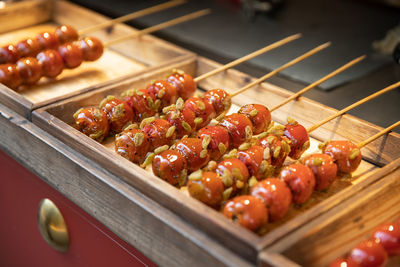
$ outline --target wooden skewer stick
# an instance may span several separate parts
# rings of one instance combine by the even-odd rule
[[[119,23],[135,19],[144,16],[164,10],[184,3],[188,1],[186,0],[174,0],[148,8],[128,14],[99,24],[97,25],[91,26],[84,29],[78,31],[78,35],[83,35],[89,32],[96,31],[110,26]]]
[[[373,141],[385,134],[389,132],[400,125],[400,121],[397,122],[386,128],[374,135],[364,141],[361,142],[357,144],[357,147],[360,149],[368,144]]]
[[[212,11],[209,9],[204,9],[175,19],[147,28],[128,35],[123,36],[110,41],[104,44],[104,47],[106,47],[118,42],[120,42],[129,39],[138,37],[142,35],[151,33],[168,27],[200,17],[208,14]]]
[[[358,101],[332,115],[307,129],[308,134],[309,133],[313,131],[322,125],[332,120],[333,119],[342,115],[348,111],[381,95],[396,88],[400,86],[400,82],[395,83],[389,86]]]
[[[233,97],[245,91],[254,86],[275,75],[281,71],[292,66],[301,61],[307,58],[328,47],[328,46],[332,43],[328,42],[326,43],[321,45],[296,58],[283,65],[260,78],[254,81],[240,89],[230,95]]]
[[[260,55],[279,47],[297,39],[301,37],[301,34],[294,34],[274,43],[267,46],[249,54],[233,61],[227,64],[216,69],[206,73],[194,79],[195,82],[197,83],[211,76],[228,69],[253,58]]]
[[[333,77],[347,69],[361,61],[367,56],[363,55],[351,61],[332,72],[315,82],[309,85],[303,89],[294,94],[279,104],[274,107],[270,109],[271,112],[279,108],[293,100],[297,98],[301,95],[315,87],[321,84],[327,80]]]

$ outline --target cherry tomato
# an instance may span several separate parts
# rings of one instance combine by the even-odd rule
[[[15,63],[20,57],[17,47],[11,44],[0,48],[0,64],[13,63]]]
[[[115,152],[134,163],[141,164],[145,159],[150,147],[150,141],[148,135],[139,129],[129,128],[120,133],[116,135],[115,142]]]
[[[253,145],[248,149],[243,151],[239,151],[238,154],[238,159],[242,161],[246,166],[249,171],[250,175],[250,176],[254,176],[259,180],[266,177],[269,173],[268,170],[270,170],[269,166],[271,163],[270,155],[268,153],[268,157],[264,160],[264,148],[258,145]]]
[[[232,103],[231,101],[231,97],[225,90],[221,89],[212,89],[214,90],[207,91],[204,95],[203,97],[204,101],[208,103],[213,106],[213,107],[217,117],[218,116],[222,113],[228,111],[230,108]]]
[[[248,104],[241,107],[238,113],[246,115],[251,121],[253,125],[253,133],[255,134],[259,134],[262,132],[267,131],[269,124],[270,126],[271,120],[271,114],[267,107],[263,105],[257,104]]]
[[[363,267],[382,267],[386,264],[388,256],[383,246],[379,243],[372,240],[366,240],[359,243],[356,247],[351,250],[349,257],[351,259],[358,264]]]
[[[80,47],[82,51],[84,61],[94,61],[101,57],[103,53],[103,46],[102,42],[98,39],[94,37],[86,37],[80,40]]]
[[[360,265],[356,263],[356,262],[349,258],[339,258],[335,260],[328,266],[331,267],[360,267]]]
[[[293,159],[299,159],[304,152],[310,147],[310,142],[308,134],[306,129],[300,124],[296,122],[291,122],[293,123],[286,124],[285,127],[284,136],[286,136],[290,141],[289,146],[290,144],[290,151],[289,156]]]
[[[269,216],[269,220],[272,222],[278,221],[284,217],[288,211],[292,203],[292,196],[291,192],[289,188],[285,182],[277,178],[269,178],[264,180],[257,183],[251,190],[251,195],[259,198],[263,201],[267,208]]]
[[[110,131],[113,133],[117,133],[121,132],[124,127],[131,123],[132,123],[134,115],[132,109],[126,102],[116,98],[112,96],[109,96],[103,100],[100,104],[99,108],[101,108],[107,115],[108,120],[110,125]]]
[[[194,124],[195,117],[195,113],[190,109],[184,107],[180,110],[179,111],[176,107],[173,107],[169,108],[166,114],[166,120],[177,128],[176,129],[177,138],[181,138],[185,135],[189,135],[193,133],[195,129],[195,122]]]
[[[400,255],[400,223],[396,222],[392,223],[386,223],[381,225],[377,227],[372,235],[375,239],[379,240],[379,242],[384,248],[390,257],[391,256],[395,256]]]
[[[183,138],[175,144],[173,149],[178,151],[180,153],[186,158],[188,167],[188,171],[191,172],[198,170],[205,166],[208,162],[210,157],[208,150],[203,148],[201,139],[196,138]]]
[[[264,204],[260,199],[253,196],[247,196],[238,196],[228,202],[227,203],[224,208],[224,215],[228,218],[239,224],[241,226],[253,231],[255,231],[268,222],[268,213],[267,209]]]
[[[54,50],[46,50],[39,53],[36,58],[41,63],[43,72],[43,75],[47,77],[53,78],[57,76],[61,73],[64,68],[64,62],[62,58],[58,52]]]
[[[315,177],[316,181],[315,190],[323,190],[328,189],[335,180],[337,176],[337,166],[334,162],[333,158],[326,154],[317,153],[310,155],[303,159],[303,163],[311,169]]]
[[[226,153],[230,146],[230,137],[228,131],[223,127],[216,125],[218,126],[207,126],[200,129],[197,134],[197,138],[199,138],[203,141],[206,137],[210,139],[209,143],[207,147],[210,152],[210,155],[212,160],[216,160],[221,159],[222,155]]]
[[[176,135],[175,131],[170,130],[172,126],[169,122],[163,119],[159,119],[152,117],[154,118],[149,118],[142,121],[141,127],[143,132],[147,133],[150,139],[150,150],[152,151],[157,148],[166,145],[170,146],[175,139]],[[150,120],[149,122],[145,122],[145,120]]]
[[[4,84],[4,85],[9,87],[12,89],[17,89],[23,82],[23,80],[20,74],[19,70],[15,64],[3,64],[1,65],[0,66],[0,83]]]
[[[35,84],[41,77],[42,75],[42,67],[41,65],[36,58],[30,57],[25,57],[17,61],[17,67],[22,78],[24,84],[29,85]]]
[[[63,59],[66,67],[71,69],[80,66],[83,60],[83,56],[81,48],[75,43],[67,43],[60,46],[59,45],[58,51]]]
[[[253,131],[252,130],[252,124],[250,120],[248,119],[246,115],[240,114],[235,113],[227,116],[219,123],[220,126],[225,127],[228,131],[231,138],[231,144],[234,148],[238,148],[239,146],[245,142],[250,140],[252,136]]]
[[[185,100],[193,96],[196,90],[196,84],[192,76],[188,74],[184,73],[180,71],[175,71],[174,73],[169,76],[168,75],[167,81],[173,85],[177,88],[178,96]]]
[[[155,110],[156,110],[153,105],[155,102],[155,96],[147,91],[146,89],[141,89],[137,90],[129,90],[125,93],[126,95],[124,99],[131,107],[133,110],[135,114],[134,121],[141,121],[146,118],[154,116],[156,112]],[[152,106],[149,105],[150,102]]]
[[[315,185],[315,178],[313,172],[307,166],[300,164],[291,164],[283,169],[280,175],[280,179],[284,180],[287,184],[291,190],[293,198],[293,202],[297,204],[302,204],[307,201],[310,197],[314,189]]]
[[[243,188],[247,182],[249,178],[249,173],[247,169],[245,164],[238,159],[234,158],[230,158],[220,162],[217,166],[216,171],[222,178],[224,184],[226,188],[232,187],[232,191],[230,195],[231,196],[237,195],[237,192]]]
[[[163,80],[158,80],[153,83],[147,87],[147,91],[152,94],[157,98],[155,99],[160,99],[161,103],[161,107],[165,107],[171,105],[171,104],[175,104],[178,98],[178,92],[176,87],[168,82]]]
[[[67,25],[62,25],[56,28],[55,34],[59,43],[62,44],[78,40],[79,36],[77,31],[76,30],[76,29],[71,26]]]
[[[152,164],[152,169],[154,174],[158,177],[166,181],[170,184],[176,186],[183,182],[186,178],[187,164],[185,157],[177,151],[173,150],[166,150],[159,154],[154,157]]]
[[[200,180],[189,180],[188,185],[187,185],[189,193],[192,197],[197,199],[205,204],[214,208],[218,208],[220,205],[223,199],[222,195],[224,191],[224,186],[220,177],[216,173],[212,172],[203,172]]]
[[[190,109],[195,113],[196,117],[195,122],[196,126],[196,130],[200,129],[204,127],[209,124],[211,120],[215,117],[215,112],[213,106],[211,105],[207,102],[202,99],[195,97],[194,97],[187,99],[185,102],[184,107]]]
[[[361,162],[362,157],[360,149],[356,145],[349,141],[346,140],[342,141],[331,141],[327,144],[323,150],[323,153],[329,155],[333,157],[338,167],[338,172],[343,173],[351,173],[355,171],[358,167]]]
[[[106,113],[101,110],[97,108],[84,108],[77,111],[73,116],[75,120],[75,128],[91,138],[100,142],[107,136],[109,131],[109,127],[110,127],[108,122]]]
[[[59,45],[59,43],[57,37],[54,33],[46,32],[42,32],[36,36],[36,40],[37,40],[42,50],[49,49],[57,49]]]
[[[22,41],[17,44],[16,46],[18,50],[18,54],[19,54],[21,58],[26,57],[35,57],[37,54],[41,49],[41,48],[38,41],[35,39],[28,38],[28,39]]]
[[[270,134],[265,137],[258,140],[256,144],[261,146],[265,149],[269,149],[270,153],[271,163],[272,166],[277,167],[281,167],[283,164],[290,150],[290,148],[286,140],[283,139],[279,136],[271,134]]]

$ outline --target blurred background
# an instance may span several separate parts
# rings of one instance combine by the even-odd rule
[[[212,8],[210,15],[163,30],[154,34],[159,37],[223,64],[249,53],[278,40],[295,33],[303,33],[302,38],[241,65],[236,68],[253,76],[259,77],[320,44],[331,40],[332,46],[285,71],[267,81],[294,92],[315,81],[349,61],[363,54],[367,55],[367,59],[309,92],[305,96],[329,106],[340,109],[372,93],[400,80],[400,37],[400,0],[301,0],[189,0],[186,4],[128,22],[132,26],[142,29],[203,8]],[[349,113],[381,126],[386,127],[400,119],[400,90],[397,89],[353,110]],[[111,17],[116,17],[167,1],[149,0],[124,1],[120,0],[72,0],[76,3]]]

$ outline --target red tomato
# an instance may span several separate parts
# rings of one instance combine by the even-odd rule
[[[286,124],[285,127],[284,136],[286,136],[290,141],[289,145],[290,145],[291,150],[290,148],[289,158],[290,157],[294,159],[299,159],[304,152],[309,148],[310,144],[310,142],[308,134],[306,129],[300,124],[296,122],[295,122],[291,124]]]
[[[283,164],[287,156],[290,149],[290,148],[286,141],[279,136],[271,134],[270,134],[265,137],[257,141],[257,145],[261,145],[264,149],[269,148],[270,152],[271,164],[275,167],[281,167]]]
[[[100,142],[107,136],[110,128],[106,113],[98,108],[82,108],[76,112],[73,116],[75,120],[75,125],[76,129],[82,132],[91,138]]]
[[[204,94],[203,98],[205,102],[207,102],[211,105],[212,105],[215,111],[217,116],[224,112],[229,110],[231,106],[231,97],[225,90],[221,89],[215,89],[208,91]]]
[[[152,164],[152,169],[154,174],[158,177],[162,179],[175,186],[186,179],[186,174],[184,173],[187,169],[187,163],[185,157],[178,152],[173,150],[166,150],[159,154],[154,157]]]
[[[212,172],[203,172],[201,180],[189,180],[188,185],[187,185],[189,193],[192,197],[197,199],[205,204],[214,208],[218,208],[222,201],[222,195],[224,191],[224,186],[220,177],[216,173]]]
[[[210,138],[210,142],[208,146],[208,150],[210,151],[210,155],[212,160],[216,160],[221,159],[222,155],[226,153],[230,146],[230,139],[228,131],[223,127],[217,125],[215,126],[207,126],[200,129],[197,134],[197,138],[200,138],[202,141],[205,137]]]
[[[225,117],[219,124],[220,126],[225,127],[228,131],[231,138],[231,145],[235,148],[237,148],[242,144],[251,139],[253,131],[251,130],[253,129],[252,122],[248,119],[246,115],[235,113]]]
[[[132,162],[137,164],[141,164],[145,159],[150,147],[150,143],[148,135],[142,131],[138,129],[127,129],[122,132],[116,136],[115,141],[115,152],[124,157]]]
[[[327,144],[323,150],[323,153],[327,154],[333,157],[338,167],[338,172],[343,173],[352,173],[357,169],[361,162],[362,157],[361,152],[357,146],[351,142],[346,140],[341,141],[331,141]]]
[[[142,121],[142,130],[144,132],[149,136],[150,140],[150,150],[152,151],[159,147],[166,145],[170,146],[172,143],[172,141],[176,139],[176,133],[172,131],[172,134],[169,134],[169,131],[172,126],[169,122],[163,119],[160,119],[156,118],[151,121],[144,123],[146,121]]]
[[[379,243],[374,240],[366,240],[361,242],[354,248],[350,251],[349,259],[351,259],[362,267],[382,267],[386,264],[388,256],[383,246]]]
[[[251,121],[253,125],[253,133],[255,134],[259,134],[267,130],[269,125],[271,121],[271,114],[267,107],[263,105],[257,104],[248,104],[241,107],[238,113],[243,114],[245,114]]]
[[[347,258],[349,259],[343,258],[338,258],[329,265],[329,267],[358,267],[361,266],[352,260],[353,259]]]
[[[196,84],[192,76],[188,74],[180,72],[181,71],[177,71],[169,76],[168,75],[167,81],[176,87],[178,92],[178,96],[185,100],[193,96],[196,90]]]
[[[147,87],[147,91],[155,96],[157,100],[158,99],[161,100],[161,107],[165,107],[175,103],[177,101],[178,97],[178,92],[176,87],[170,83],[166,81],[162,80],[158,80],[153,83]]]
[[[195,97],[191,97],[185,101],[184,108],[186,108],[190,109],[195,113],[196,117],[195,121],[196,127],[196,129],[200,129],[208,125],[215,116],[215,112],[213,106],[207,102],[200,98]]]
[[[101,108],[107,115],[108,120],[110,124],[110,131],[113,133],[118,133],[122,131],[124,127],[133,122],[132,121],[134,116],[132,108],[125,102],[112,96],[109,96],[103,100],[100,104],[99,108]]]
[[[208,150],[202,147],[202,141],[197,138],[184,138],[177,142],[174,146],[174,150],[176,150],[180,153],[186,158],[188,165],[188,171],[191,172],[198,170],[205,166],[209,162],[210,156]]]
[[[238,159],[242,161],[246,166],[250,174],[250,176],[254,176],[259,180],[265,178],[269,174],[268,171],[270,169],[266,168],[271,164],[271,160],[269,156],[266,160],[264,158],[264,148],[258,145],[253,145],[248,149],[243,151],[239,151],[238,154]],[[264,163],[263,163],[264,159],[265,161]],[[265,164],[265,166],[261,165]]]
[[[400,223],[396,222],[392,223],[386,223],[379,226],[375,229],[375,231],[372,236],[374,238],[379,240],[381,245],[384,247],[389,256],[395,256],[400,255]]]
[[[283,169],[279,177],[287,183],[292,192],[293,198],[293,202],[297,204],[302,204],[306,202],[310,197],[314,189],[315,185],[315,178],[313,172],[307,166],[300,164],[291,164]]]
[[[307,156],[304,160],[303,158],[303,163],[311,169],[315,176],[316,182],[315,190],[324,190],[330,187],[330,186],[335,180],[337,176],[337,166],[334,162],[333,158],[326,154],[317,153]]]

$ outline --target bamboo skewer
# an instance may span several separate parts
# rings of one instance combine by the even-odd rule
[[[381,95],[396,88],[400,86],[400,82],[397,82],[377,92],[370,95],[345,108],[334,114],[314,125],[307,129],[308,134],[309,133],[313,131],[322,125],[332,120],[333,119],[342,115],[348,111]]]
[[[400,121],[397,122],[386,128],[376,134],[361,142],[357,144],[357,147],[360,149],[368,144],[373,141],[385,134],[389,132],[400,125]]]
[[[293,100],[297,98],[301,95],[315,87],[321,84],[327,80],[335,76],[354,65],[363,60],[363,59],[367,56],[363,55],[351,61],[332,72],[315,82],[309,85],[303,89],[294,94],[279,104],[274,107],[270,109],[271,112],[279,108]]]
[[[195,19],[208,14],[211,12],[210,9],[205,9],[190,14],[173,19],[163,23],[158,24],[142,30],[138,31],[134,33],[123,36],[110,41],[104,44],[104,48],[118,42],[120,42],[129,39],[134,38],[160,30],[174,25],[194,19]]]
[[[281,71],[292,66],[301,61],[309,57],[326,48],[330,45],[330,41],[326,43],[321,45],[315,48],[296,58],[283,65],[260,78],[254,81],[240,89],[230,95],[233,97],[260,83],[269,78],[275,75]]]
[[[228,69],[246,61],[279,47],[297,39],[301,37],[301,34],[294,34],[274,43],[267,46],[249,54],[233,61],[216,69],[206,73],[194,79],[195,82],[197,83],[211,76]]]
[[[186,0],[175,0],[164,3],[148,8],[128,14],[99,24],[92,26],[86,28],[78,31],[78,35],[83,35],[89,32],[96,31],[113,25],[119,23],[135,19],[144,16],[160,11],[179,5],[184,3],[188,1]]]

